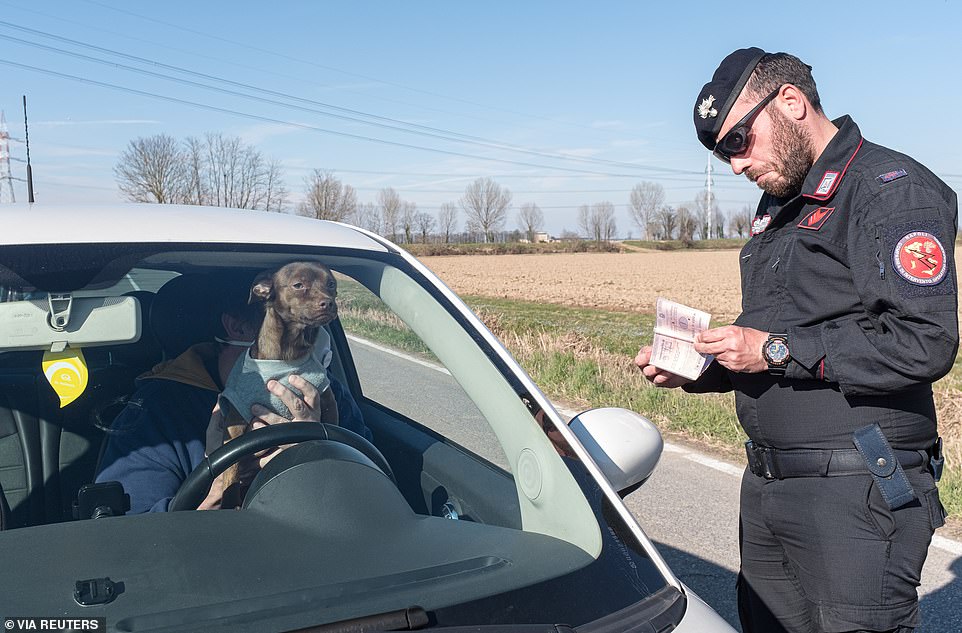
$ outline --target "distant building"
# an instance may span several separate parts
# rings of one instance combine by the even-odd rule
[[[519,241],[522,243],[549,243],[558,242],[558,239],[545,232],[535,232],[533,235],[535,239],[530,240],[523,236]]]

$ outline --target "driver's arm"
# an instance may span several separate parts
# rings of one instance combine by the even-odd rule
[[[166,511],[169,503],[186,477],[204,457],[204,442],[196,431],[196,420],[180,415],[188,413],[185,409],[172,404],[171,391],[177,391],[175,384],[161,385],[164,393],[142,393],[128,404],[113,423],[108,433],[105,449],[96,481],[119,481],[130,496],[131,514]]]

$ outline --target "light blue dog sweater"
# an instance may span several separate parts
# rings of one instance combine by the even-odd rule
[[[240,357],[233,367],[228,377],[225,388],[220,397],[228,401],[248,423],[252,420],[251,406],[256,403],[266,407],[291,420],[292,414],[281,399],[268,391],[265,384],[270,380],[275,379],[298,395],[302,395],[301,391],[290,385],[288,378],[290,374],[296,374],[317,387],[319,394],[331,386],[326,370],[331,361],[332,355],[330,344],[330,336],[324,328],[320,328],[312,351],[302,359],[297,361],[263,360],[251,358],[249,349]]]

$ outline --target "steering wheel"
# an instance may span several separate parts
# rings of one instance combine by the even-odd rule
[[[168,511],[195,510],[206,497],[215,479],[243,458],[271,447],[314,440],[330,440],[342,443],[357,449],[383,471],[396,485],[396,481],[388,462],[376,447],[365,438],[347,429],[330,424],[314,422],[290,422],[272,425],[245,433],[220,447],[197,466],[184,481],[169,505]]]

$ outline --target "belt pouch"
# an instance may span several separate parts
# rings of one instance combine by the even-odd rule
[[[877,423],[858,429],[853,436],[854,444],[864,460],[867,468],[887,505],[892,511],[916,499],[916,495],[893,451]]]

